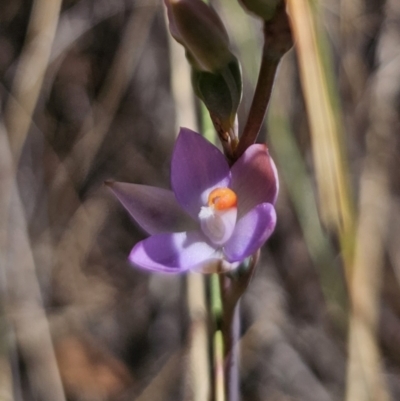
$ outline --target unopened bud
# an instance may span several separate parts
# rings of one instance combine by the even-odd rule
[[[217,72],[211,73],[192,69],[192,84],[196,94],[204,103],[209,111],[213,123],[218,133],[221,138],[227,140],[228,133],[234,131],[235,122],[237,110],[241,99],[242,89],[241,73],[239,64],[236,58],[222,69]]]
[[[189,61],[195,69],[211,72],[222,68],[234,58],[234,55],[230,52],[228,35],[222,22],[214,9],[206,4],[201,0],[165,0],[168,13],[170,32],[175,39],[185,47]]]
[[[277,6],[282,0],[238,0],[246,10],[252,13],[266,21],[270,20],[274,17]]]

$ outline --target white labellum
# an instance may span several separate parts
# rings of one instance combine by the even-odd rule
[[[203,232],[214,244],[219,245],[223,245],[231,236],[235,227],[237,214],[237,208],[233,207],[225,210],[216,210],[212,207],[201,207],[199,215],[200,224]]]

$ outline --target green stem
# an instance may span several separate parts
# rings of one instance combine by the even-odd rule
[[[226,401],[225,394],[225,386],[224,363],[224,343],[223,336],[221,330],[217,330],[214,334],[214,340],[213,344],[214,350],[214,378],[215,382],[214,389],[214,397],[215,401]]]
[[[226,401],[224,387],[225,380],[224,357],[224,353],[225,345],[223,335],[221,329],[221,325],[223,313],[223,307],[218,274],[212,274],[209,280],[210,290],[210,310],[212,321],[211,325],[212,329],[211,338],[213,339],[212,343],[213,357],[213,401]]]

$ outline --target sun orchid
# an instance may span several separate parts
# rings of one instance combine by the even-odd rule
[[[144,185],[115,182],[109,184],[113,192],[134,219],[150,236],[136,244],[129,255],[129,260],[135,265],[148,270],[163,272],[178,273],[190,270],[199,271],[205,273],[229,271],[237,267],[242,261],[256,252],[265,242],[273,232],[276,222],[275,203],[278,191],[278,179],[276,169],[265,145],[257,144],[250,146],[231,168],[221,151],[198,134],[186,128],[181,128],[173,153],[171,165],[171,184],[173,191]]]

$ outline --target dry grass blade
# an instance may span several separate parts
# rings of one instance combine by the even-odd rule
[[[3,193],[0,212],[2,225],[0,245],[3,257],[2,263],[7,283],[7,298],[6,302],[10,320],[13,325],[21,355],[27,364],[28,373],[33,388],[42,400],[65,400],[64,394],[56,362],[47,319],[43,306],[38,282],[23,208],[15,182],[15,170],[32,121],[31,119],[39,96],[47,66],[60,12],[61,1],[36,0],[33,5],[24,46],[5,113],[5,123],[8,128],[7,132],[2,126],[0,131],[1,144],[2,178],[0,184]],[[12,266],[7,265],[12,260]]]
[[[93,241],[99,227],[104,220],[106,212],[105,208],[98,210],[98,217],[87,216],[86,224],[81,220],[85,213],[85,205],[79,205],[79,201],[76,195],[76,189],[86,178],[94,159],[104,140],[123,96],[139,61],[151,27],[153,19],[160,6],[152,1],[133,10],[124,31],[122,40],[96,102],[91,113],[84,122],[82,129],[82,139],[77,141],[65,161],[60,163],[54,174],[51,189],[52,196],[58,199],[68,196],[79,208],[73,217],[83,226],[91,226],[94,220],[98,223],[95,230],[91,232],[84,242],[87,246]],[[68,232],[62,237],[61,246],[57,250],[58,260],[65,260],[61,255],[63,248],[76,245],[75,237]],[[136,159],[142,156],[136,154]]]
[[[223,343],[223,337],[221,331],[217,331],[214,333],[213,346],[215,350],[214,355],[215,382],[215,401],[225,401],[224,388],[225,388],[224,377],[224,366]]]
[[[2,356],[0,360],[0,400],[5,401],[13,401],[12,375],[10,365],[6,358]]]
[[[185,377],[185,400],[196,401],[208,400],[211,393],[210,388],[209,372],[208,347],[207,313],[205,306],[205,291],[204,278],[197,274],[187,274],[187,281],[188,305],[190,316],[190,329],[188,338],[189,342],[186,358]]]
[[[11,155],[9,151],[9,145],[7,135],[3,125],[0,122],[0,189],[2,194],[0,197],[0,400],[12,400],[13,386],[13,380],[10,359],[11,349],[13,348],[9,338],[10,327],[9,320],[6,315],[7,294],[8,288],[6,269],[7,259],[8,235],[7,225],[8,223],[8,215],[14,172]]]
[[[118,49],[114,60],[97,100],[92,112],[87,118],[83,125],[83,134],[82,139],[77,142],[71,152],[66,163],[68,170],[73,171],[72,177],[81,182],[85,179],[95,157],[109,129],[121,100],[138,63],[152,24],[151,23],[160,5],[152,3],[139,8],[133,12],[129,21],[126,26],[122,41]]]
[[[24,211],[14,179],[13,159],[5,130],[0,125],[0,158],[4,174],[0,182],[2,196],[0,206],[0,217],[1,227],[0,250],[2,266],[7,282],[6,306],[9,319],[14,327],[19,349],[26,364],[32,387],[42,401],[65,401],[64,394],[56,362],[47,319],[44,309],[27,228]]]
[[[9,137],[11,151],[14,159],[14,164],[17,165],[31,123],[31,119],[38,99],[49,60],[51,50],[58,22],[61,4],[61,0],[37,0],[33,3],[25,44],[19,62],[12,89],[5,113],[5,123]]]
[[[100,0],[96,1],[96,8],[92,7],[90,0],[84,0],[78,2],[72,7],[62,13],[52,48],[50,58],[50,63],[56,62],[58,58],[63,58],[64,55],[75,42],[99,23],[120,13],[125,11],[129,6],[125,0],[113,0],[112,4],[107,0]],[[134,5],[137,6],[137,0]]]
[[[398,245],[400,241],[400,206],[397,198],[393,197],[392,200],[391,211],[391,215],[394,216],[393,223],[394,228],[393,229],[393,233],[390,237],[388,245],[388,251],[394,273],[398,286],[400,286],[400,248]]]
[[[365,63],[359,51],[362,45],[362,40],[363,35],[367,34],[367,24],[361,24],[362,17],[365,12],[366,4],[361,0],[354,0],[350,2],[346,1],[341,2],[340,7],[341,39],[342,44],[341,61],[341,65],[343,76],[350,88],[351,95],[356,105],[360,101],[364,90],[367,78],[367,73]]]
[[[108,212],[108,209],[105,201],[98,197],[90,197],[81,204],[69,220],[68,227],[63,234],[54,251],[54,279],[59,283],[58,293],[60,297],[70,300],[80,300],[83,304],[87,304],[87,293],[84,289],[90,286],[94,294],[96,292],[104,294],[109,292],[109,288],[101,282],[87,277],[83,272],[87,256],[96,242],[96,237],[104,223]]]
[[[138,401],[161,401],[165,400],[165,394],[167,394],[171,384],[177,380],[180,373],[180,365],[182,358],[181,352],[177,352],[171,356],[161,369],[157,375],[152,381],[135,400]],[[202,399],[206,401],[206,398]]]
[[[329,310],[339,326],[343,327],[344,319],[347,313],[347,298],[345,284],[336,264],[334,250],[321,226],[311,180],[308,176],[307,169],[291,129],[290,122],[287,116],[291,115],[293,106],[290,101],[292,89],[295,83],[294,76],[294,69],[292,59],[286,59],[282,63],[275,87],[268,120],[269,132],[269,139],[278,163],[278,167],[296,211],[310,255],[319,276],[321,285]]]
[[[332,92],[327,69],[323,61],[319,39],[320,32],[316,23],[315,18],[308,0],[287,0],[288,7],[292,22],[292,27],[296,44],[296,50],[300,67],[300,73],[312,138],[312,148],[319,193],[321,218],[325,225],[339,233],[344,258],[348,277],[351,263],[354,216],[342,146],[342,130],[339,118],[335,107],[336,97]]]
[[[346,398],[348,401],[357,400],[363,401],[371,400],[384,401],[390,399],[382,378],[380,358],[376,335],[379,318],[379,299],[383,270],[385,242],[389,224],[391,203],[390,186],[390,173],[394,166],[398,132],[398,111],[396,104],[400,91],[400,49],[398,45],[400,31],[397,25],[390,22],[400,20],[400,4],[395,0],[389,0],[386,5],[385,22],[378,45],[378,70],[372,88],[372,98],[369,115],[371,123],[367,135],[367,153],[361,178],[361,184],[359,206],[360,213],[357,231],[353,276],[350,289],[353,311],[350,323],[348,383]]]

